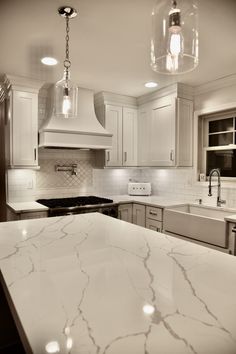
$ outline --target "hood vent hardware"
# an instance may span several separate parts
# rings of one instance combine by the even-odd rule
[[[70,165],[55,165],[55,171],[58,172],[71,172],[72,177],[74,175],[76,176],[78,171],[77,170],[77,164],[74,164]]]

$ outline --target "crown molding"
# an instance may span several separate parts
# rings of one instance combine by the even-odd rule
[[[190,86],[180,83],[174,83],[174,84],[167,86],[150,93],[141,96],[137,98],[138,105],[141,105],[149,102],[172,94],[175,95],[180,98],[184,98],[192,100],[193,98],[193,88]]]
[[[194,96],[196,96],[209,92],[218,90],[224,88],[236,85],[236,74],[232,74],[232,75],[225,76],[201,85],[194,87]]]
[[[8,89],[19,90],[29,92],[38,93],[40,89],[43,85],[44,84],[42,81],[29,78],[5,74],[3,78],[3,82],[2,83],[8,92],[10,90]]]
[[[95,93],[94,99],[95,105],[99,106],[104,104],[117,105],[135,108],[137,108],[137,98],[131,96],[127,96],[104,91],[96,94]]]

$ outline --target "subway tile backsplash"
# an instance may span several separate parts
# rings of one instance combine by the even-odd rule
[[[150,168],[114,168],[100,169],[94,168],[94,153],[91,151],[43,149],[39,151],[39,160],[40,170],[36,171],[30,170],[8,170],[8,200],[14,202],[36,200],[40,198],[68,197],[79,195],[97,195],[106,196],[127,194],[127,185],[130,180],[143,182],[150,181],[152,184],[152,194],[162,196],[174,200],[180,200],[188,202],[192,202],[200,198],[207,204],[216,205],[216,188],[213,188],[213,196],[208,198],[208,193],[207,184],[196,183],[193,168],[172,169]],[[227,200],[226,206],[236,208],[236,189],[232,184],[225,187],[224,181],[222,184],[222,198]],[[72,176],[70,172],[55,172],[55,165],[74,164],[78,164],[78,175]]]

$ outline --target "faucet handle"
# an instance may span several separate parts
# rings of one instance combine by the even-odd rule
[[[219,200],[220,204],[226,204],[226,200],[220,200],[220,202]]]
[[[195,199],[196,202],[197,200],[200,206],[202,203],[202,199],[201,198],[197,198],[198,199]]]

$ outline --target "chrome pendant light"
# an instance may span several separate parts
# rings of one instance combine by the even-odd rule
[[[197,0],[158,0],[152,12],[152,27],[151,50],[151,67],[156,72],[167,74],[179,74],[191,71],[198,65],[199,50],[198,45],[198,15]]]
[[[63,6],[58,9],[59,15],[66,19],[66,44],[64,66],[64,74],[62,79],[55,84],[55,88],[54,105],[55,115],[60,118],[75,118],[77,114],[78,86],[70,80],[70,72],[71,62],[69,56],[69,20],[77,16],[77,12],[75,9],[68,6]]]

